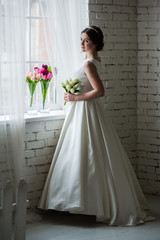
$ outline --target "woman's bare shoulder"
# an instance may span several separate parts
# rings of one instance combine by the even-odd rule
[[[87,61],[84,65],[84,69],[88,71],[91,71],[96,70],[96,67],[94,63],[90,61]]]

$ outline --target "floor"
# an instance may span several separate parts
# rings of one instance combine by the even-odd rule
[[[156,217],[156,221],[150,222],[134,227],[114,227],[108,226],[104,224],[100,224],[95,222],[95,218],[91,216],[65,214],[60,212],[52,211],[50,213],[42,212],[42,220],[34,223],[27,224],[26,240],[160,240],[160,197],[150,196],[146,196],[153,212]]]

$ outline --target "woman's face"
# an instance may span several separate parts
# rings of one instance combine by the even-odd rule
[[[81,34],[81,48],[82,52],[86,52],[91,50],[94,49],[95,49],[95,45],[90,39],[87,34],[87,32],[86,34],[85,32]]]

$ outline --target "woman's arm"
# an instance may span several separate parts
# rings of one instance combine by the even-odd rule
[[[91,100],[100,97],[104,96],[104,88],[101,80],[97,72],[96,66],[91,62],[87,61],[84,67],[84,72],[89,80],[92,87],[94,89],[88,92],[76,95],[74,94],[68,93],[64,93],[64,100],[67,101],[74,101]]]

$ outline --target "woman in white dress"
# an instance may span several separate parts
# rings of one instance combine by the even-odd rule
[[[81,90],[80,94],[76,94],[64,93],[64,99],[67,103],[69,108],[63,126],[55,152],[48,175],[38,207],[44,209],[52,209],[74,213],[92,215],[96,216],[97,221],[101,222],[105,222],[110,225],[129,226],[133,226],[137,224],[142,223],[148,220],[147,213],[148,205],[139,184],[130,162],[113,127],[109,117],[107,117],[100,98],[104,95],[104,88],[100,78],[101,70],[101,63],[97,52],[103,48],[103,34],[100,28],[92,26],[85,29],[81,32],[81,44],[82,52],[86,52],[86,58],[81,67],[74,73],[73,78],[78,78],[81,85]]]

